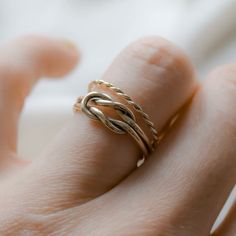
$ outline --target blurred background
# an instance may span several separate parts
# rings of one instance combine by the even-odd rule
[[[0,40],[2,44],[6,41],[22,35],[36,33],[71,40],[80,48],[82,59],[80,64],[65,80],[53,81],[41,80],[34,90],[27,101],[20,123],[19,148],[21,155],[27,158],[37,155],[46,146],[61,127],[72,115],[72,105],[77,97],[86,91],[87,83],[94,79],[99,79],[113,59],[120,51],[131,42],[141,37],[149,35],[159,35],[168,39],[183,48],[192,60],[199,74],[199,80],[203,79],[208,70],[218,65],[236,61],[236,0],[167,0],[163,1],[159,0],[20,0],[0,0]]]

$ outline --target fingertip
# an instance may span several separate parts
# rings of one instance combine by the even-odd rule
[[[48,41],[48,48],[50,47],[43,57],[45,70],[44,71],[44,75],[51,77],[61,77],[67,74],[73,70],[75,68],[79,61],[80,57],[79,51],[76,45],[72,41],[63,39],[64,40],[58,39],[60,40],[52,40]]]
[[[31,63],[34,68],[35,72],[40,76],[55,77],[61,77],[65,75],[71,71],[78,64],[79,58],[79,51],[75,44],[70,40],[50,38],[45,36],[33,35],[29,35],[20,38],[10,45],[8,45],[12,48],[14,48],[15,54],[19,53],[23,62],[25,57],[26,59],[25,61],[31,60]]]

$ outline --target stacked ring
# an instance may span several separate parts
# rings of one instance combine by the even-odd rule
[[[81,111],[85,114],[91,119],[99,121],[112,131],[119,134],[124,134],[128,133],[139,145],[143,153],[143,158],[141,159],[146,159],[155,149],[158,142],[158,134],[153,122],[152,123],[149,117],[138,104],[137,104],[126,94],[120,89],[116,87],[112,84],[102,80],[95,80],[90,83],[87,95],[83,97],[79,97],[74,106],[74,111],[76,112]],[[127,104],[125,105],[120,102],[113,100],[108,94],[100,92],[91,91],[93,85],[97,85],[104,86],[108,88],[118,96],[122,98]],[[146,125],[149,127],[152,138],[150,139],[136,122],[136,118],[133,112],[130,108],[141,115]],[[115,119],[104,114],[98,107],[102,107],[103,106],[111,108],[116,111],[116,112],[121,119]]]

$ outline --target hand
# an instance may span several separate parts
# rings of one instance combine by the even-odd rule
[[[77,64],[78,53],[74,46],[67,43],[41,37],[29,36],[8,44],[0,50],[0,108],[1,116],[0,131],[1,169],[0,192],[0,235],[34,235],[129,236],[134,235],[157,236],[208,236],[214,222],[236,181],[236,64],[222,66],[210,73],[202,84],[198,83],[190,62],[183,52],[164,39],[154,37],[143,39],[132,44],[119,55],[104,75],[103,79],[113,83],[128,93],[150,116],[160,131],[165,129],[167,123],[176,113],[180,114],[179,119],[170,129],[154,153],[144,165],[136,169],[136,163],[141,154],[138,146],[126,135],[117,135],[80,113],[75,114],[67,126],[63,128],[58,137],[39,156],[33,157],[31,164],[23,160],[16,155],[17,129],[17,121],[26,96],[40,76],[56,77],[63,76]],[[225,236],[232,236],[236,234],[236,212],[234,208],[216,235]]]

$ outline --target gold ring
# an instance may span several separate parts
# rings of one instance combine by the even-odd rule
[[[128,133],[137,143],[140,147],[143,153],[143,160],[147,158],[155,149],[159,140],[158,137],[158,133],[153,123],[148,116],[139,105],[132,100],[127,94],[123,92],[120,88],[116,87],[112,84],[102,80],[93,80],[89,85],[88,93],[86,96],[78,98],[74,106],[74,111],[76,112],[81,111],[85,114],[91,119],[99,121],[112,131],[119,134],[124,134]],[[109,89],[124,101],[127,104],[125,105],[120,102],[116,101],[112,98],[108,94],[100,92],[92,91],[92,87],[96,85],[104,86]],[[142,129],[137,123],[136,118],[134,112],[140,114],[145,123],[150,130],[151,140],[145,133]],[[111,108],[116,111],[117,115],[122,119],[115,119],[104,114],[102,110],[98,109],[103,106]]]

